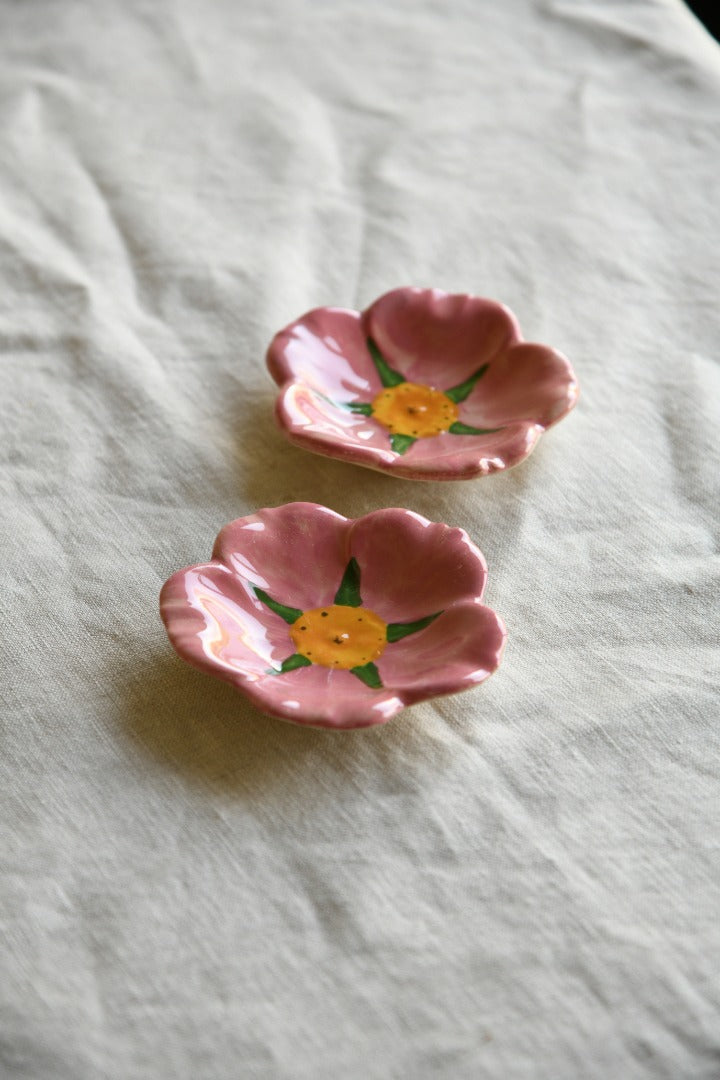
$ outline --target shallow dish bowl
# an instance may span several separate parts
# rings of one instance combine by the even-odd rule
[[[411,479],[430,480],[467,479],[516,466],[533,450],[541,434],[571,411],[578,397],[577,381],[567,357],[550,347],[524,342],[516,318],[507,307],[492,300],[428,289],[400,288],[383,295],[363,312],[327,307],[312,310],[275,335],[267,352],[267,367],[280,388],[275,417],[290,441],[305,449]]]
[[[161,612],[172,646],[187,662],[234,685],[265,713],[296,723],[336,729],[360,728],[387,722],[408,704],[474,687],[498,668],[505,641],[505,629],[499,617],[481,602],[487,574],[485,560],[463,530],[430,521],[406,509],[382,509],[352,520],[314,503],[291,503],[238,519],[219,532],[210,561],[178,571],[164,584],[160,599]]]

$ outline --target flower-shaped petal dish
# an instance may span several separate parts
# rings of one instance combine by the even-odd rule
[[[382,509],[353,520],[313,503],[293,503],[263,510],[228,524],[217,537],[211,561],[176,572],[163,586],[160,599],[161,614],[174,649],[189,663],[233,684],[265,713],[297,723],[336,729],[356,728],[385,723],[407,704],[473,687],[489,676],[499,665],[506,637],[502,620],[481,602],[487,573],[484,558],[463,530],[430,521],[406,509]]]
[[[437,480],[466,479],[515,466],[531,452],[543,431],[567,415],[577,401],[578,387],[570,363],[560,352],[545,346],[524,342],[515,316],[503,304],[477,297],[425,289],[399,288],[382,296],[363,312],[336,308],[315,308],[275,335],[267,352],[268,369],[280,387],[275,416],[291,442],[315,452],[412,479]]]

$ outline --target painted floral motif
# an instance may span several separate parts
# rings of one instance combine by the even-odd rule
[[[173,647],[188,662],[235,685],[264,712],[299,723],[331,728],[355,728],[386,722],[407,704],[472,687],[487,678],[499,664],[506,635],[501,621],[481,600],[487,573],[483,557],[464,532],[401,509],[379,510],[353,521],[316,504],[294,503],[261,511],[227,525],[218,536],[211,561],[179,571],[167,581],[161,593],[161,612]]]
[[[255,594],[270,609],[290,624],[290,636],[297,651],[284,660],[278,674],[314,664],[329,668],[349,671],[368,686],[380,689],[383,685],[374,661],[382,655],[387,644],[398,641],[427,627],[440,615],[441,611],[409,623],[387,623],[373,611],[362,606],[360,591],[360,568],[354,556],[349,561],[333,603],[304,612],[277,602],[262,589],[255,587]]]
[[[523,341],[516,319],[504,305],[483,298],[419,289],[397,289],[379,298],[364,312],[325,307],[311,311],[275,335],[267,353],[268,368],[281,389],[276,409],[279,424],[294,443],[309,450],[416,479],[464,479],[514,466],[529,454],[543,432],[573,409],[579,391],[568,359],[552,348]]]
[[[503,428],[477,428],[459,421],[459,404],[465,401],[487,370],[488,364],[483,364],[461,384],[443,391],[431,386],[408,381],[388,365],[374,341],[369,337],[367,341],[368,350],[384,387],[370,403],[350,402],[346,406],[350,411],[372,417],[388,429],[392,449],[399,454],[405,454],[418,438],[428,438],[447,433],[460,436],[493,434]]]

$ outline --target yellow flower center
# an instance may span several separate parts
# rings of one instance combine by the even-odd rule
[[[372,401],[372,413],[375,419],[387,427],[391,433],[419,438],[435,436],[448,430],[458,418],[458,409],[456,404],[443,392],[428,386],[407,382],[383,389]]]
[[[331,605],[304,612],[291,626],[290,634],[297,651],[315,664],[332,668],[347,669],[365,665],[380,656],[387,643],[387,624],[373,612],[365,608],[339,605]]]

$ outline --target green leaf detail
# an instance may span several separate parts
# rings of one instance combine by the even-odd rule
[[[367,340],[367,345],[374,364],[384,387],[391,387],[399,385],[407,381],[404,377],[390,367],[384,359],[373,339],[368,337]]]
[[[299,668],[312,665],[312,661],[303,655],[296,653],[285,659],[282,664],[280,669],[271,669],[271,673],[276,674],[283,674]]]
[[[453,402],[458,403],[463,402],[469,395],[478,381],[485,373],[489,367],[489,363],[485,363],[472,375],[462,383],[448,390],[444,391],[445,395],[450,398]]]
[[[454,422],[449,429],[449,433],[456,435],[483,435],[497,432],[503,430],[503,427],[487,429],[474,427],[460,422]]]
[[[364,665],[353,668],[349,671],[369,687],[375,689],[384,688],[377,668],[374,663],[370,662]]]
[[[393,451],[399,454],[403,454],[407,452],[413,444],[417,441],[414,437],[402,434],[391,434],[391,446]]]
[[[261,588],[254,586],[254,591],[259,600],[271,610],[282,618],[289,624],[293,624],[301,615],[302,611],[282,604],[274,600]]]
[[[334,604],[354,607],[358,607],[362,605],[360,590],[360,568],[354,556],[349,561],[334,600]]]
[[[361,402],[344,402],[341,406],[356,414],[361,414],[367,416],[372,415],[373,411],[371,403]]]
[[[388,624],[387,629],[387,639],[389,643],[396,642],[409,635],[416,633],[430,625],[442,612],[442,610],[431,615],[415,621],[411,623],[398,623]]]

